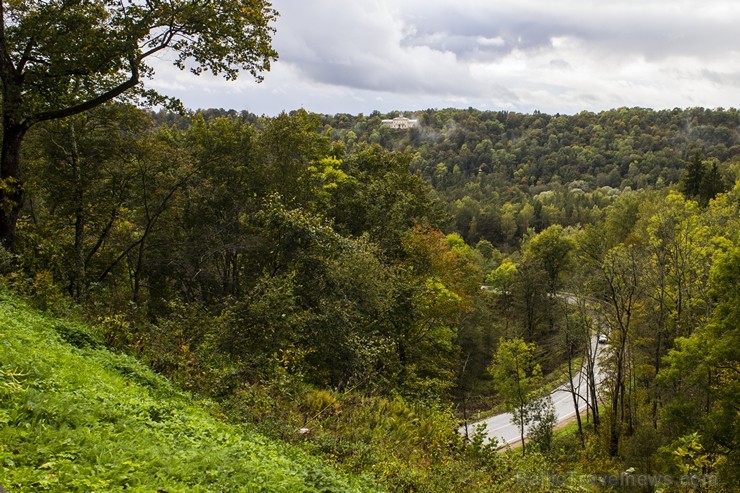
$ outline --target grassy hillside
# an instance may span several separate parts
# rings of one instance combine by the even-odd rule
[[[0,293],[0,486],[9,492],[68,491],[206,492],[328,492],[371,491],[369,484],[342,475],[302,452],[268,440],[259,434],[220,422],[206,403],[198,402],[172,387],[166,380],[150,371],[131,357],[112,353],[101,347],[88,328],[73,322],[42,315],[6,293]]]

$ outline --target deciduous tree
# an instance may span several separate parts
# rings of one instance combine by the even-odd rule
[[[503,402],[513,408],[513,422],[519,427],[523,452],[526,451],[524,440],[526,427],[533,419],[532,410],[536,408],[531,405],[536,399],[542,379],[542,371],[534,356],[536,348],[535,343],[528,343],[521,339],[506,339],[502,338],[489,371],[493,377],[495,387]]]
[[[20,154],[21,145],[28,130],[39,122],[63,118],[81,113],[128,93],[160,102],[165,101],[155,93],[144,89],[142,81],[153,77],[154,71],[146,62],[154,56],[173,51],[175,66],[199,74],[206,71],[234,80],[242,69],[248,71],[258,80],[277,55],[270,45],[273,28],[270,24],[277,14],[266,0],[233,0],[214,2],[187,0],[114,1],[110,0],[36,2],[25,0],[9,2],[2,0],[0,4],[0,79],[2,86],[2,150],[0,156],[0,243],[12,249],[15,243],[16,224],[23,200]]]

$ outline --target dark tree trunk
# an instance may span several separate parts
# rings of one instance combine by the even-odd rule
[[[590,363],[590,373],[588,378],[589,392],[591,402],[591,406],[593,419],[594,430],[598,432],[600,424],[600,417],[598,399],[597,389],[594,372],[593,363]]]
[[[16,124],[11,122],[7,115],[3,116],[3,132],[2,149],[0,157],[0,242],[7,250],[16,251],[16,226],[23,200],[23,187],[20,174],[20,151],[22,141],[28,129],[25,125]]]
[[[575,413],[577,421],[578,431],[578,435],[581,442],[582,446],[585,445],[584,440],[582,424],[581,417],[579,409],[579,391],[576,390],[573,384],[573,380],[574,376],[572,366],[572,360],[574,356],[569,344],[568,359],[568,366],[569,384],[571,393],[573,400]]]
[[[616,373],[613,391],[611,398],[611,423],[610,432],[609,453],[611,457],[616,457],[619,452],[619,442],[621,431],[621,423],[624,419],[625,367],[626,332],[623,328],[620,335],[620,347],[618,350],[616,364]]]

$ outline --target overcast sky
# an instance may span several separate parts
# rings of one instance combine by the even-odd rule
[[[157,77],[149,85],[168,95],[178,96],[190,109],[220,107],[270,115],[299,108],[326,114],[404,111],[453,107],[571,114],[584,110],[596,111],[625,106],[664,108],[701,106],[711,108],[740,106],[740,0],[274,0],[273,5],[280,13],[273,42],[280,57],[259,85],[247,73],[234,83],[207,76],[195,77],[157,62]]]

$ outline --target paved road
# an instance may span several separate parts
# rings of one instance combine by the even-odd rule
[[[469,434],[474,433],[477,425],[486,424],[486,433],[489,438],[496,438],[501,446],[514,444],[520,441],[520,429],[512,423],[512,413],[504,413],[489,418],[468,424],[467,429]],[[567,381],[551,393],[556,416],[556,422],[559,424],[567,421],[575,416],[575,408]],[[584,415],[588,404],[585,399],[587,392],[587,381],[584,373],[580,371],[573,377],[573,385],[579,395],[585,398],[579,400],[579,412]],[[598,387],[603,378],[599,362],[600,358],[600,351],[603,346],[598,344],[596,335],[590,341],[596,357],[594,372]],[[466,432],[465,425],[458,430],[464,436]]]

